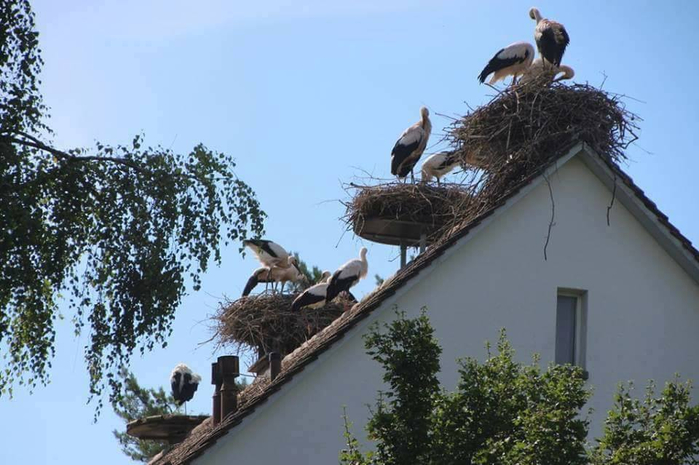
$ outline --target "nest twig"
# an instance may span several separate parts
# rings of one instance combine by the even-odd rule
[[[593,150],[618,162],[625,160],[624,150],[637,139],[638,117],[626,109],[622,101],[624,96],[611,94],[588,85],[579,84],[569,85],[560,84],[544,85],[536,81],[501,92],[490,102],[451,124],[450,139],[464,167],[476,166],[484,170],[481,197],[496,200],[514,185],[579,141],[586,142]]]
[[[330,324],[346,310],[352,303],[342,294],[332,302],[318,309],[303,309],[298,312],[291,312],[291,304],[298,294],[262,294],[240,298],[234,301],[226,301],[220,305],[217,313],[214,317],[215,325],[215,338],[220,345],[231,346],[238,351],[249,349],[254,349],[259,357],[271,352],[290,353],[315,334]]]

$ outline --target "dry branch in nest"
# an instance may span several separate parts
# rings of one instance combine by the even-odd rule
[[[547,86],[536,80],[502,92],[490,102],[454,122],[449,130],[449,137],[464,167],[477,166],[484,170],[481,182],[480,200],[495,201],[512,187],[578,142],[585,142],[596,152],[617,162],[625,159],[624,151],[636,138],[638,117],[627,110],[620,95],[611,94],[588,85],[566,85],[558,83]]]
[[[244,297],[234,301],[227,301],[220,305],[217,313],[214,317],[215,323],[215,332],[214,339],[222,346],[233,346],[235,350],[254,349],[259,357],[272,352],[278,352],[282,354],[289,354],[311,337],[334,321],[350,305],[355,303],[345,299],[345,295],[341,294],[338,298],[319,309],[303,309],[298,312],[291,312],[291,304],[298,294],[260,294],[260,295]]]
[[[344,220],[356,232],[361,230],[367,221],[373,219],[392,220],[420,224],[427,226],[431,234],[435,234],[446,224],[451,223],[454,219],[472,200],[471,190],[467,186],[452,184],[444,184],[440,186],[423,183],[390,183],[372,186],[352,184],[347,187],[353,200],[345,203],[346,213]]]

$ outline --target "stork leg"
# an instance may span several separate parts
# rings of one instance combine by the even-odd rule
[[[411,181],[413,185],[415,183],[413,170],[411,168]]]

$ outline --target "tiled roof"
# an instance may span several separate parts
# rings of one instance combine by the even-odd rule
[[[271,383],[268,376],[260,376],[249,386],[239,394],[238,410],[224,419],[215,428],[209,419],[194,430],[187,439],[153,462],[158,465],[177,465],[187,463],[200,455],[245,418],[325,351],[406,284],[446,252],[457,242],[494,213],[509,200],[540,176],[560,158],[567,154],[576,153],[584,149],[584,144],[577,144],[569,151],[565,151],[512,188],[507,194],[493,203],[488,210],[467,221],[459,228],[404,267],[322,331],[284,358],[280,374]],[[699,253],[686,238],[670,223],[668,219],[620,167],[610,159],[599,155],[616,179],[623,182],[647,209],[694,258],[699,268]]]

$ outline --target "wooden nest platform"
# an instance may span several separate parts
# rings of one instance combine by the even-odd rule
[[[290,353],[314,335],[330,324],[355,303],[343,293],[332,302],[319,309],[305,308],[298,312],[291,312],[291,304],[298,294],[265,294],[243,297],[234,301],[227,301],[220,305],[218,312],[214,317],[215,325],[215,339],[220,345],[232,346],[237,350],[252,349],[256,351],[258,356],[262,357],[271,352],[278,352],[284,355]]]
[[[472,199],[471,190],[461,185],[447,184],[440,186],[423,183],[392,183],[372,186],[349,185],[354,191],[351,202],[345,203],[346,210],[345,221],[355,234],[370,241],[392,245],[416,246],[424,236],[429,244],[439,233],[446,224],[450,224],[459,213],[469,205]]]
[[[190,415],[157,415],[135,420],[127,424],[127,432],[130,436],[145,440],[157,440],[166,441],[170,444],[175,444],[181,442],[193,429],[209,417],[206,415],[188,416]]]
[[[585,142],[598,153],[618,162],[625,160],[624,151],[637,137],[639,118],[624,107],[623,96],[609,93],[588,85],[567,85],[559,83],[544,85],[536,80],[502,92],[488,103],[454,122],[448,130],[450,140],[464,168],[475,167],[484,169],[482,194],[494,201],[509,188],[576,143]]]

